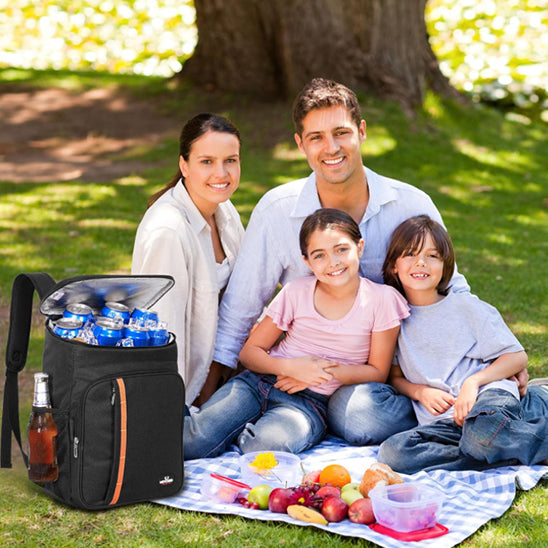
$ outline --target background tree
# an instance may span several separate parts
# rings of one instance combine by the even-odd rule
[[[184,64],[181,75],[195,84],[225,91],[259,94],[265,97],[292,97],[311,77],[320,76],[334,79],[356,89],[363,89],[396,99],[407,108],[412,109],[422,104],[427,86],[441,94],[459,95],[440,70],[437,59],[429,43],[425,21],[426,0],[230,0],[195,0],[198,43],[193,56]]]

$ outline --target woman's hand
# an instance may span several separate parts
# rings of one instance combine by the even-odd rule
[[[461,428],[464,420],[477,400],[479,386],[472,376],[466,379],[463,384],[455,402],[454,409],[454,420]]]
[[[455,403],[455,399],[453,395],[443,390],[427,386],[428,385],[421,385],[419,389],[417,386],[417,398],[432,415],[439,415],[445,412]]]

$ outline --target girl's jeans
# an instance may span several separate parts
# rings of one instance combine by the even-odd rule
[[[227,450],[236,441],[243,453],[255,451],[276,450],[297,453],[308,449],[322,440],[326,431],[327,397],[308,390],[290,394],[274,388],[276,377],[272,375],[258,375],[250,371],[245,371],[224,384],[196,413],[185,417],[183,439],[185,460],[217,456]]]
[[[509,464],[535,464],[548,458],[548,391],[540,386],[529,386],[527,395],[521,402],[508,392],[500,389],[488,389],[482,392],[465,420],[462,429],[454,421],[444,419],[393,435],[380,445],[378,460],[387,464],[400,473],[412,474],[420,470],[444,469],[449,470],[478,470]]]

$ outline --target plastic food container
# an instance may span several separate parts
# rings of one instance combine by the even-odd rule
[[[398,532],[408,532],[431,528],[436,525],[439,511],[443,503],[444,495],[439,491],[423,484],[417,483],[405,483],[386,486],[377,486],[368,493],[372,503],[372,507],[377,523]]]
[[[205,476],[204,477],[201,484],[201,492],[202,496],[215,502],[226,503],[234,503],[237,499],[240,492],[244,491],[248,491],[252,488],[250,486],[228,477],[212,473]]]
[[[245,454],[240,457],[240,464],[241,476],[244,482],[252,486],[263,484],[269,485],[273,487],[288,487],[300,484],[302,473],[299,457],[291,453],[275,451],[269,452],[254,452]],[[261,459],[264,455],[273,456],[275,460],[274,462],[271,457],[261,461],[268,466],[264,467],[253,466],[254,463],[260,463]],[[259,456],[259,460],[255,459]]]

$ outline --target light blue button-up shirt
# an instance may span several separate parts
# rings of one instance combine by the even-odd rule
[[[220,307],[214,360],[231,367],[236,366],[241,348],[252,326],[273,296],[278,284],[282,285],[295,278],[311,274],[301,255],[299,243],[299,233],[302,223],[307,216],[321,207],[314,172],[309,177],[278,186],[265,194],[253,210],[239,253],[236,264]],[[442,224],[441,215],[428,195],[415,187],[380,175],[364,167],[369,188],[369,203],[359,226],[365,243],[363,255],[360,260],[360,275],[382,284],[382,267],[392,232],[401,222],[415,215],[425,214]],[[456,271],[452,280],[452,291],[470,291],[469,287],[464,277]]]

